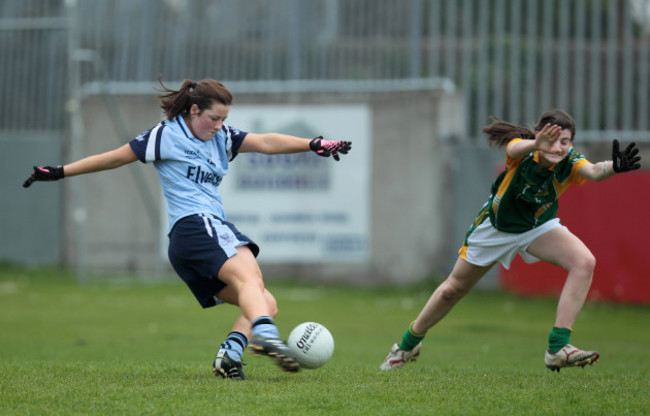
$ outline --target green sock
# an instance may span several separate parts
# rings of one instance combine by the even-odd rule
[[[418,333],[413,330],[413,325],[415,321],[413,321],[409,326],[409,327],[405,332],[403,336],[402,341],[399,346],[400,349],[405,350],[411,350],[420,343],[426,334],[426,332],[422,333]]]
[[[569,343],[570,336],[573,330],[572,328],[562,327],[553,327],[549,335],[549,353],[554,354],[557,352],[565,345]]]

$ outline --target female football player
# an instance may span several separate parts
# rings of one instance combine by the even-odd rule
[[[595,265],[594,256],[581,240],[564,227],[556,217],[559,196],[572,184],[583,184],[586,180],[601,181],[619,173],[640,168],[640,157],[634,142],[621,152],[618,141],[614,139],[612,160],[592,164],[572,147],[575,131],[575,123],[569,115],[560,110],[553,110],[542,115],[534,131],[494,118],[496,122],[484,128],[489,144],[505,148],[506,170],[497,177],[492,186],[491,195],[468,231],[459,252],[459,257],[449,276],[434,292],[418,316],[406,330],[400,343],[394,345],[380,368],[384,370],[399,368],[409,361],[415,361],[420,352],[421,342],[428,330],[441,320],[497,261],[507,268],[517,252],[528,264],[540,260],[562,267],[568,272],[559,300],[555,322],[549,336],[549,345],[545,355],[545,363],[548,368],[559,372],[559,368],[592,364],[599,359],[599,352],[581,350],[568,343],[573,325],[585,301],[590,286]]]
[[[310,140],[278,133],[248,133],[225,124],[231,107],[232,95],[224,85],[212,79],[199,81],[185,80],[179,90],[168,89],[160,79],[161,93],[158,97],[166,119],[119,148],[62,166],[36,167],[23,186],[28,187],[35,181],[48,181],[115,168],[134,162],[152,163],[157,171],[167,203],[169,223],[169,258],[173,267],[192,292],[202,307],[206,308],[222,303],[237,305],[242,311],[225,341],[221,344],[213,362],[214,374],[226,378],[243,379],[242,354],[249,343],[255,353],[272,357],[282,369],[292,372],[299,371],[299,364],[280,337],[274,319],[278,311],[275,297],[265,288],[261,271],[256,260],[259,250],[257,244],[241,233],[226,219],[218,186],[228,170],[228,164],[240,153],[285,154],[310,151],[324,157],[332,156],[336,160],[352,148],[349,141],[331,141],[318,137]]]

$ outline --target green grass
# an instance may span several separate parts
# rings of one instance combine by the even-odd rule
[[[80,287],[72,275],[55,270],[0,267],[0,415],[203,415],[226,414],[255,415],[400,415],[444,414],[449,415],[641,415],[650,413],[650,330],[650,307],[642,306],[588,303],[575,326],[572,342],[584,348],[598,348],[602,355],[600,363],[584,369],[564,369],[558,374],[545,369],[542,357],[556,308],[556,299],[524,299],[502,293],[472,292],[426,337],[420,361],[399,371],[384,373],[377,369],[390,348],[421,308],[435,284],[399,289],[365,289],[268,282],[267,286],[275,294],[281,310],[276,322],[285,337],[296,324],[310,320],[325,324],[335,337],[336,349],[332,360],[320,369],[291,374],[283,373],[266,358],[245,355],[247,381],[219,380],[211,374],[211,358],[237,315],[237,308],[226,306],[202,310],[181,282],[147,283],[135,280],[105,279]]]

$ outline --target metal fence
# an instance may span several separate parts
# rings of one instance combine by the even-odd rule
[[[212,77],[237,86],[235,90],[284,88],[289,80],[295,88],[318,91],[355,88],[380,89],[386,86],[416,88],[433,84],[460,90],[466,98],[469,134],[478,137],[490,114],[518,123],[533,122],[540,112],[553,107],[566,108],[576,119],[581,140],[617,137],[647,141],[650,109],[649,0],[158,0],[6,0],[0,3],[0,50],[3,93],[0,99],[0,131],[64,130],[72,67],[79,63],[79,82],[91,92],[93,83],[109,81],[108,90],[151,94],[159,74],[169,83],[188,78]]]

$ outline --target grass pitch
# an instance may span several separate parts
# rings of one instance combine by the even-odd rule
[[[572,342],[579,347],[600,350],[602,360],[592,367],[563,369],[558,375],[544,368],[543,356],[556,308],[556,299],[524,299],[508,294],[473,291],[425,338],[420,359],[398,371],[380,372],[378,366],[426,301],[436,283],[405,289],[366,289],[266,282],[281,306],[277,322],[284,338],[298,322],[318,321],[330,329],[337,345],[332,360],[322,368],[291,374],[281,372],[268,358],[245,355],[247,381],[216,379],[211,372],[211,359],[237,314],[237,309],[227,305],[203,311],[180,280],[153,284],[135,280],[107,279],[79,287],[73,275],[55,270],[0,267],[0,415],[197,415],[220,414],[257,415],[396,415],[444,414],[449,415],[641,415],[650,413],[650,306],[587,303],[576,324]]]

